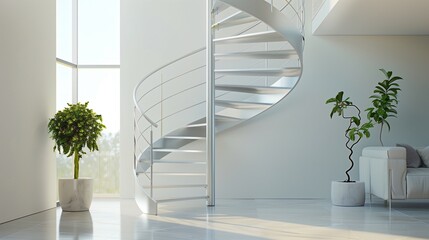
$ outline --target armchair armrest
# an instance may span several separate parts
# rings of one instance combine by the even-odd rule
[[[392,199],[406,199],[406,184],[405,180],[407,171],[406,162],[406,152],[405,148],[399,147],[367,147],[362,150],[362,155],[359,160],[360,161],[359,170],[360,180],[365,182],[366,192],[377,196],[385,200],[389,199],[390,188],[392,192],[391,195]],[[390,182],[389,175],[391,172],[391,180]]]

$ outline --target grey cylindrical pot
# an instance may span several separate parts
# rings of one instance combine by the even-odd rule
[[[365,187],[364,182],[357,182],[359,181],[354,182],[332,181],[331,186],[331,201],[333,205],[340,206],[363,206],[365,202]]]
[[[88,179],[83,178],[83,179],[58,179],[59,195],[59,199],[61,208],[65,211],[88,211],[90,207],[92,201],[93,191],[93,179]]]

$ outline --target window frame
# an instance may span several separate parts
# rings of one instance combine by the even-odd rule
[[[78,50],[79,50],[78,42],[79,38],[78,34],[79,26],[79,19],[78,6],[79,0],[71,0],[72,4],[72,10],[71,8],[72,14],[72,58],[71,62],[56,56],[56,64],[60,64],[72,69],[72,87],[71,91],[72,99],[72,104],[78,103],[79,99],[79,92],[78,88],[79,82],[79,69],[120,69],[120,64],[79,64]],[[96,196],[101,197],[112,197],[111,195],[109,194],[97,193]],[[120,194],[118,191],[118,196]],[[117,195],[115,194],[113,197]]]

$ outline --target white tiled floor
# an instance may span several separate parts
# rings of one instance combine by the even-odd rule
[[[183,203],[178,206],[168,205],[161,206],[159,216],[149,216],[141,214],[132,200],[106,199],[95,199],[89,212],[66,213],[57,208],[0,225],[0,239],[38,239],[42,240],[57,239],[178,239],[186,240],[191,239],[220,239],[224,240],[231,239],[243,240],[250,239],[368,239],[372,240],[389,239],[429,239],[429,201],[423,202],[395,202],[391,213],[380,201],[361,207],[348,208],[331,206],[328,200],[218,200],[216,207],[206,208],[199,201],[192,206]]]

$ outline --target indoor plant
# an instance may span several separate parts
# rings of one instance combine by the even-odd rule
[[[85,152],[84,147],[91,151],[98,150],[97,140],[105,126],[102,123],[102,116],[97,114],[91,109],[88,108],[88,102],[84,103],[68,104],[68,106],[62,110],[57,112],[53,118],[49,120],[48,128],[51,138],[55,141],[54,149],[60,153],[64,153],[69,157],[73,156],[74,162],[74,179],[59,179],[59,195],[61,208],[66,211],[81,211],[88,210],[92,200],[92,179],[79,179],[79,161]]]
[[[392,117],[396,117],[397,113],[396,108],[398,103],[397,94],[401,90],[397,81],[403,79],[398,76],[392,76],[392,71],[387,71],[384,69],[378,69],[387,77],[382,81],[377,83],[374,92],[373,90],[374,95],[370,96],[373,106],[365,110],[368,112],[367,116],[369,120],[374,120],[375,123],[380,124],[379,140],[382,146],[384,146],[382,139],[382,131],[385,124],[390,132],[390,125],[386,118]]]
[[[344,98],[344,94],[341,90],[335,97],[327,100],[326,104],[334,103],[334,105],[330,114],[331,119],[335,114],[337,114],[348,121],[348,125],[345,131],[345,136],[347,140],[345,144],[346,148],[350,151],[348,158],[351,164],[351,165],[345,172],[347,179],[341,182],[337,181],[332,181],[331,196],[332,202],[334,205],[347,206],[356,206],[363,205],[365,200],[364,187],[364,183],[351,180],[349,173],[352,169],[354,165],[352,157],[353,153],[353,147],[364,137],[369,137],[370,135],[369,129],[373,127],[373,125],[371,121],[364,123],[361,122],[360,109],[347,98]],[[349,108],[351,113],[346,115],[345,111]]]

